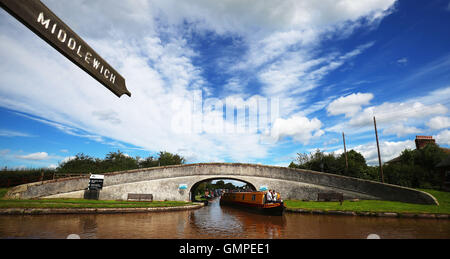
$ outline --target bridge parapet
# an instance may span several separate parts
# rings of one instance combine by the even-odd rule
[[[354,197],[369,198],[425,204],[437,204],[437,200],[427,193],[404,187],[349,177],[307,170],[254,164],[230,163],[199,163],[192,164],[169,166],[106,173],[102,192],[110,199],[119,199],[127,194],[119,192],[130,191],[130,188],[141,188],[150,194],[152,190],[161,193],[159,199],[189,199],[189,193],[182,193],[175,187],[177,182],[188,183],[190,188],[200,181],[209,177],[220,178],[231,178],[246,181],[259,188],[259,184],[268,184],[282,190],[286,193],[285,198],[301,199],[314,197],[315,193],[326,190],[333,191],[342,191],[348,197]],[[23,199],[53,196],[68,193],[82,192],[88,186],[89,176],[54,180],[18,186],[7,192],[6,197]],[[168,189],[170,183],[172,187]]]

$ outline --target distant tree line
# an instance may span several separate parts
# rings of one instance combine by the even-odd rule
[[[136,169],[163,166],[184,164],[186,161],[181,155],[160,151],[157,157],[150,156],[144,159],[138,156],[136,157],[132,157],[125,154],[119,150],[116,152],[109,152],[104,159],[95,158],[81,153],[77,154],[73,159],[60,163],[56,169],[57,173],[75,174],[92,173],[102,173]]]
[[[194,190],[195,195],[203,195],[207,190],[209,191],[218,189],[237,190],[245,190],[251,188],[246,184],[244,185],[239,187],[230,182],[226,183],[222,180],[219,180],[214,183],[213,184],[213,180],[208,180],[210,181],[205,181],[199,184],[195,191]]]
[[[316,152],[308,154],[304,153],[298,155],[295,162],[291,162],[289,166],[291,168],[296,168],[305,169],[353,177],[371,180],[379,180],[378,168],[376,167],[368,166],[364,157],[358,152],[354,150],[347,151],[348,168],[346,168],[345,155],[343,154],[337,156],[333,153],[329,153],[327,154],[317,149]]]
[[[55,173],[55,169],[44,168],[38,169],[40,168],[29,168],[11,169],[4,167],[0,172],[0,188],[9,187],[15,186],[32,182],[34,182],[53,179]]]
[[[439,189],[441,184],[441,179],[437,169],[434,167],[445,158],[446,154],[438,145],[431,143],[421,149],[415,150],[405,149],[398,158],[391,162],[383,165],[384,182],[387,183],[415,188],[428,188]],[[371,166],[367,165],[365,158],[358,152],[354,150],[347,151],[348,168],[346,168],[345,158],[345,154],[337,155],[330,153],[327,154],[322,151],[318,150],[314,153],[298,153],[297,159],[288,166],[291,168],[296,168],[305,169],[359,178],[369,180],[381,181],[381,179],[378,166]]]
[[[37,181],[48,180],[65,175],[94,174],[100,174],[110,172],[162,166],[183,164],[187,161],[180,155],[162,151],[156,157],[150,156],[144,159],[138,156],[136,157],[130,157],[119,150],[116,152],[111,152],[106,155],[104,159],[96,158],[83,153],[79,153],[72,159],[66,161],[60,162],[56,169],[42,168],[30,168],[12,169],[5,167],[0,171],[0,187],[8,187]]]

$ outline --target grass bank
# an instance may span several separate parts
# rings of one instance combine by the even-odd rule
[[[330,211],[342,211],[365,212],[392,212],[399,213],[442,214],[450,214],[450,192],[445,192],[433,190],[420,190],[429,193],[435,197],[438,201],[440,205],[424,205],[407,203],[390,201],[372,200],[348,201],[344,201],[342,205],[338,202],[324,202],[310,201],[286,200],[285,203],[287,209],[296,209]]]
[[[163,201],[143,202],[121,201],[116,201],[110,200],[106,201],[102,200],[69,199],[39,199],[17,200],[11,200],[3,199],[3,197],[6,193],[8,189],[4,188],[0,188],[0,208],[140,208],[163,207],[175,207],[188,205],[192,205],[192,202],[172,201]]]

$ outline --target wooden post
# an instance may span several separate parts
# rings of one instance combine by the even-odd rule
[[[343,139],[344,149],[345,161],[346,165],[346,169],[348,169],[348,161],[346,149],[346,145],[344,132],[342,133]]]
[[[381,179],[382,183],[384,183],[383,169],[382,164],[380,153],[379,143],[377,131],[376,120],[374,115],[374,124],[376,137],[377,147],[379,163]]]

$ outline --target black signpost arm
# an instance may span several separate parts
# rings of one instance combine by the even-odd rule
[[[53,47],[63,55],[74,63],[119,97],[124,94],[131,97],[131,93],[127,89],[125,83],[125,79],[99,55],[82,39],[73,31],[58,17],[46,6],[40,0],[0,0],[0,6],[23,24]]]

